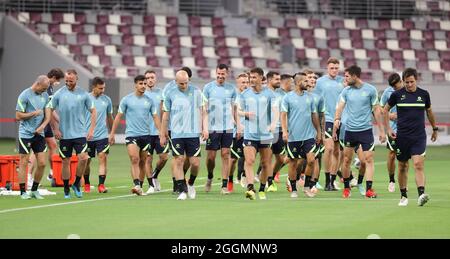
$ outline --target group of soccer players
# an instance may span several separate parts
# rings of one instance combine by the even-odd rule
[[[400,75],[395,73],[388,77],[389,87],[385,90],[380,101],[375,87],[361,80],[361,69],[354,65],[345,69],[344,77],[339,75],[339,60],[329,57],[326,74],[318,79],[315,72],[308,69],[294,75],[280,74],[271,70],[265,75],[261,68],[255,68],[236,76],[236,86],[227,81],[230,73],[228,65],[220,64],[216,67],[216,79],[205,85],[202,91],[191,83],[192,72],[186,66],[177,71],[174,80],[168,83],[163,90],[156,88],[157,78],[155,71],[150,70],[134,78],[134,91],[122,98],[117,114],[114,118],[111,100],[105,93],[105,82],[99,77],[93,78],[89,94],[77,84],[77,71],[70,69],[64,75],[65,85],[50,97],[46,90],[63,77],[61,69],[55,78],[51,74],[39,76],[34,84],[22,92],[17,101],[16,117],[19,122],[19,151],[21,159],[19,177],[22,199],[42,198],[37,189],[44,171],[46,145],[44,129],[51,130],[59,141],[59,154],[63,162],[62,177],[64,184],[64,198],[71,198],[71,189],[76,197],[81,198],[83,194],[80,183],[84,175],[84,192],[90,192],[90,159],[99,154],[99,193],[106,193],[107,156],[110,146],[115,143],[115,133],[125,118],[125,142],[131,165],[132,193],[140,196],[162,191],[158,176],[168,160],[170,149],[173,157],[170,170],[173,181],[173,190],[179,200],[196,199],[195,181],[200,169],[201,140],[206,141],[206,167],[208,172],[205,191],[210,193],[214,176],[216,153],[220,149],[222,185],[219,192],[225,196],[234,191],[233,176],[237,166],[237,179],[246,190],[245,195],[249,200],[267,199],[266,193],[278,191],[279,172],[284,165],[288,165],[287,188],[292,198],[297,198],[300,187],[307,198],[314,198],[320,188],[319,178],[323,155],[323,166],[325,173],[325,191],[337,191],[337,174],[344,183],[342,197],[346,199],[351,196],[351,186],[357,186],[360,194],[368,198],[376,198],[377,194],[373,188],[375,143],[373,129],[376,124],[381,144],[387,140],[388,155],[389,191],[395,192],[395,156],[399,162],[399,185],[401,194],[400,207],[408,204],[407,183],[408,161],[413,160],[419,197],[417,202],[422,207],[430,198],[425,192],[424,161],[426,144],[425,111],[433,128],[432,141],[437,139],[437,130],[428,92],[417,87],[417,70],[408,68]],[[30,193],[25,189],[26,167],[33,152],[36,159],[36,171]],[[70,187],[70,160],[74,148],[79,159],[75,180]],[[357,182],[350,169],[354,153],[358,154],[361,163]],[[253,173],[258,152],[260,157],[258,174]],[[156,167],[152,167],[154,151],[159,157]],[[142,191],[145,177],[149,185],[148,191]],[[259,190],[255,189],[255,181],[260,181]],[[367,186],[361,185],[365,177]]]

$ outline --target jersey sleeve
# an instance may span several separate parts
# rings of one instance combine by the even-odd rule
[[[59,105],[59,102],[60,96],[59,92],[56,92],[52,97],[50,102],[49,103],[48,107],[52,109],[57,109]]]
[[[321,113],[325,113],[326,109],[324,102],[324,98],[323,97],[319,95],[318,99],[319,98],[318,112]]]
[[[204,100],[204,102],[208,102],[210,97],[210,92],[209,94],[210,90],[209,90],[210,88],[208,83],[207,85],[205,85],[203,90],[202,93]]]
[[[122,114],[125,114],[127,110],[127,99],[125,98],[123,98],[120,103],[119,105],[119,109],[118,112]]]
[[[281,104],[281,112],[288,112],[289,108],[288,97],[286,94],[282,99]]]
[[[311,99],[310,105],[311,113],[317,113],[317,108],[316,101],[313,99],[315,99],[312,95],[310,99]]]
[[[425,108],[428,109],[431,107],[431,99],[428,91],[424,92],[426,93],[425,98]]]
[[[28,104],[28,98],[26,98],[26,97],[23,93],[21,94],[20,94],[18,98],[16,107],[16,111],[23,112],[27,111],[26,110],[26,108]]]
[[[86,109],[88,110],[92,110],[90,109],[95,108],[94,102],[92,100],[89,96],[90,95],[86,93],[85,96],[85,101],[84,101]]]
[[[341,93],[339,98],[339,102],[343,102],[346,103],[347,101],[347,91],[348,93],[347,89],[349,88],[345,88]]]
[[[372,90],[370,96],[371,105],[374,106],[378,104],[378,93],[375,87],[372,87]]]
[[[163,105],[163,111],[168,112],[172,111],[171,110],[172,101],[170,97],[171,96],[167,96],[167,94],[164,98]]]
[[[108,98],[107,109],[107,114],[112,114],[113,112],[112,106],[112,102],[110,98]]]
[[[388,103],[390,107],[392,107],[396,106],[397,102],[397,91],[395,92],[393,92],[390,97],[387,103]]]

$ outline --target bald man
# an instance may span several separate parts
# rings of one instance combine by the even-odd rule
[[[41,75],[36,80],[31,87],[27,88],[19,95],[16,108],[16,119],[20,121],[19,128],[19,140],[20,144],[19,149],[20,156],[19,169],[19,182],[21,198],[25,200],[33,198],[39,199],[43,199],[37,190],[40,181],[42,177],[45,166],[45,155],[46,145],[44,137],[44,130],[50,121],[51,113],[50,108],[46,108],[49,101],[49,96],[46,92],[49,86],[49,80],[46,75]],[[36,172],[30,195],[26,192],[25,184],[26,174],[26,169],[30,156],[32,150],[37,157],[37,165]]]
[[[180,193],[177,199],[184,200],[189,196],[190,199],[195,199],[196,195],[194,184],[196,178],[198,174],[200,162],[200,134],[203,140],[208,139],[208,119],[205,107],[204,99],[201,91],[197,88],[189,85],[189,75],[184,71],[181,70],[176,73],[176,80],[177,87],[169,91],[164,97],[163,110],[162,125],[160,133],[160,143],[163,147],[169,139],[174,158],[172,162],[173,164],[173,172],[176,182],[176,191]],[[191,165],[190,172],[190,177],[187,185],[184,179],[183,164],[187,156]],[[170,125],[171,133],[171,138],[168,138],[168,125]]]

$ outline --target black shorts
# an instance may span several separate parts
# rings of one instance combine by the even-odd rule
[[[359,147],[360,144],[361,146],[363,151],[374,151],[375,147],[374,138],[373,134],[372,129],[368,129],[368,130],[358,132],[348,131],[348,129],[345,133],[345,140],[344,138],[345,147],[350,147],[354,148]]]
[[[109,154],[110,147],[108,138],[104,138],[106,139],[102,139],[94,141],[89,141],[87,142],[88,146],[87,151],[90,158],[94,158],[96,155],[96,153],[104,153]]]
[[[44,137],[40,135],[35,135],[34,137],[30,138],[19,138],[19,154],[30,154],[31,149],[35,154],[43,152],[47,151],[46,150],[46,142]]]
[[[230,148],[232,144],[233,140],[233,133],[229,133],[228,131],[214,131],[209,133],[209,137],[206,142],[206,150],[218,150],[222,148]]]
[[[394,138],[393,140],[390,136],[387,136],[386,147],[387,149],[391,151],[396,152],[397,148],[397,142]]]
[[[259,141],[255,140],[248,140],[244,139],[243,143],[243,147],[250,147],[250,146],[254,147],[258,152],[259,149],[266,148],[270,148],[272,144],[272,140],[263,140]]]
[[[426,135],[422,137],[410,138],[412,137],[402,137],[401,135],[397,135],[396,148],[397,146],[396,153],[397,159],[398,161],[402,161],[404,162],[409,160],[412,156],[417,155],[425,156],[426,152]]]
[[[160,145],[160,140],[159,136],[151,136],[150,139],[151,139],[150,144],[150,149],[149,147],[148,153],[149,155],[153,155],[154,151],[158,154],[167,153],[169,152],[169,146],[166,142],[165,148]]]
[[[329,139],[329,138],[333,139],[333,131],[334,123],[332,122],[327,122],[329,121],[325,122],[325,139]],[[336,133],[339,139],[340,131],[340,127],[336,132]]]
[[[285,147],[285,143],[283,140],[282,136],[282,132],[277,133],[279,134],[274,133],[275,136],[273,140],[271,148],[274,155],[284,155],[286,150]]]
[[[49,124],[45,127],[44,132],[44,134],[45,138],[49,138],[54,137],[54,135],[50,125]]]
[[[151,140],[151,136],[150,135],[146,135],[144,136],[130,137],[126,137],[125,141],[127,146],[128,145],[133,144],[138,146],[140,149],[140,151],[148,151],[150,147]]]
[[[185,155],[189,157],[200,157],[201,155],[200,140],[197,136],[197,138],[183,138],[171,139],[171,147],[173,156],[176,156]]]
[[[61,158],[69,158],[73,155],[72,154],[74,148],[77,155],[86,152],[88,147],[87,144],[86,138],[78,138],[74,139],[61,139],[59,142],[59,154]]]
[[[316,150],[316,146],[315,139],[307,139],[309,140],[290,142],[289,141],[287,146],[288,152],[288,154],[289,158],[293,159],[306,158],[306,154],[313,152],[313,154]]]
[[[234,137],[233,142],[231,148],[231,157],[235,159],[238,159],[244,156],[243,149],[243,144],[244,140],[245,139],[241,138],[238,140],[237,141]]]

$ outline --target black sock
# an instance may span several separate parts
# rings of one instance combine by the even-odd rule
[[[238,179],[240,180],[242,176],[245,176],[245,172],[244,167],[245,160],[242,156],[240,159],[239,157],[238,164]]]
[[[143,185],[144,181],[140,181],[139,179],[139,184],[142,189]]]
[[[191,174],[189,180],[188,179],[188,184],[191,186],[193,186],[197,176],[195,176]]]
[[[226,179],[222,179],[222,188],[226,188],[228,183],[228,180]]]
[[[184,192],[184,188],[183,183],[184,180],[176,180],[176,191],[180,193],[183,192]]]
[[[340,176],[338,177],[343,178],[342,172],[339,170],[337,172],[337,176]]]
[[[141,186],[140,183],[139,179],[135,179],[133,180],[134,186],[139,186],[137,185]]]
[[[304,187],[309,187],[310,186],[311,176],[305,176],[305,180]]]
[[[184,175],[186,175],[189,169],[188,167],[188,169],[184,170],[186,169],[183,169]]]
[[[254,191],[254,185],[252,184],[248,184],[247,186],[247,190],[250,191],[250,190]]]
[[[172,177],[173,183],[173,192],[176,192],[177,191],[176,186],[176,182],[175,177]]]
[[[361,184],[363,183],[364,175],[358,175],[358,182],[356,183]]]
[[[160,171],[161,170],[156,167],[152,173],[152,176],[150,177],[157,179],[158,176],[160,172]]]
[[[188,192],[187,183],[185,179],[183,179],[182,182],[183,192],[187,193]]]
[[[90,180],[89,176],[91,175],[83,175],[85,185],[86,184],[90,184]]]
[[[325,172],[326,178],[326,185],[327,187],[330,183],[330,173],[329,172]]]
[[[99,184],[104,184],[106,179],[106,175],[99,175]]]
[[[273,176],[269,176],[267,180],[268,180],[268,186],[272,185],[273,183]]]
[[[344,178],[344,188],[350,188],[350,182],[349,178]]]
[[[331,175],[330,173],[330,184],[334,184],[334,182],[336,179],[336,175]]]
[[[260,183],[259,193],[260,192],[264,192],[265,190],[265,188],[266,184]]]
[[[310,182],[309,187],[312,188],[316,185],[316,181],[315,181],[311,179]]]
[[[19,184],[20,188],[20,191],[21,195],[26,192],[25,183],[21,183]]]
[[[404,189],[400,189],[401,193],[401,197],[403,197],[408,198],[407,193],[407,189],[406,188]]]
[[[350,181],[353,180],[354,177],[352,173],[350,173],[350,178],[349,176]],[[342,178],[342,177],[341,176],[341,178]]]
[[[395,183],[395,174],[391,174],[393,175],[389,174],[389,178],[390,180],[388,181]]]
[[[64,186],[64,192],[67,196],[70,192],[69,185],[69,180],[63,180]]]
[[[78,176],[77,175],[73,184],[77,189],[79,189],[81,177]]]
[[[366,181],[366,190],[372,189],[372,183],[374,182],[370,181]]]
[[[31,190],[32,191],[37,191],[39,186],[39,183],[37,182],[33,182],[33,184]]]
[[[289,180],[291,185],[292,191],[297,191],[296,182],[296,180]]]
[[[214,170],[209,171],[208,169],[208,179],[213,179],[214,178],[213,171]]]
[[[151,178],[147,178],[147,180],[149,184],[149,186],[154,187],[153,183],[153,179],[150,177]]]
[[[418,194],[419,196],[423,194],[424,192],[425,194],[425,187],[424,186],[420,186],[416,189],[418,190]]]
[[[228,182],[231,182],[232,184],[233,180],[233,175],[232,175],[228,177]]]

